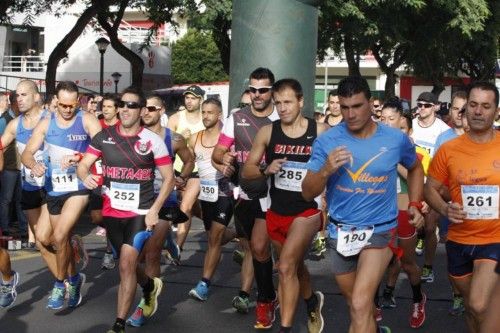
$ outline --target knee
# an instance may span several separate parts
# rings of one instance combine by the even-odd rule
[[[126,256],[121,255],[119,265],[120,275],[123,276],[124,275],[135,274],[135,273],[137,262],[136,260],[127,256]]]
[[[281,279],[282,278],[290,278],[296,275],[297,273],[297,267],[295,263],[285,258],[280,258],[278,265],[278,271]]]
[[[356,318],[361,318],[366,316],[367,315],[371,314],[372,310],[373,306],[374,308],[373,301],[373,297],[367,297],[367,295],[355,294],[353,294],[351,300],[351,306],[350,310],[352,314],[351,318],[354,320]]]
[[[486,299],[472,298],[471,298],[468,303],[468,308],[470,313],[476,318],[483,318],[487,310],[488,303]]]
[[[269,251],[269,247],[267,243],[266,242],[252,239],[251,245],[253,256],[256,260],[263,261],[267,260],[268,259],[270,255]]]
[[[69,235],[65,233],[57,231],[54,231],[53,235],[53,239],[54,243],[58,248],[68,241],[68,239]]]
[[[50,236],[45,233],[37,232],[35,230],[35,241],[38,247],[40,248],[40,246],[47,247],[51,245],[51,243]]]
[[[160,262],[161,252],[161,248],[159,248],[156,246],[150,246],[152,247],[146,249],[146,251],[144,255],[144,259],[146,263],[146,265],[149,264],[155,264]]]

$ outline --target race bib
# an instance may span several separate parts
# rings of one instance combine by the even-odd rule
[[[200,180],[200,188],[199,199],[204,201],[211,202],[216,202],[218,199],[218,185],[217,181],[213,180]]]
[[[65,170],[57,169],[53,169],[51,175],[52,186],[54,192],[73,192],[78,190],[78,179],[76,175],[76,171],[75,168],[70,168]]]
[[[140,188],[140,184],[128,184],[116,182],[110,182],[110,195],[111,207],[115,209],[124,210],[130,211],[138,209],[139,205]]]
[[[296,192],[301,192],[302,190],[301,184],[306,174],[305,163],[291,161],[293,162],[285,162],[282,166],[280,171],[274,175],[274,179],[275,187],[279,189],[284,190]]]
[[[499,185],[461,185],[461,191],[462,199],[464,210],[467,214],[467,219],[499,219]]]
[[[38,177],[34,176],[34,175],[31,170],[23,165],[22,166],[22,170],[23,180],[27,183],[33,186],[39,187],[43,187],[45,183],[45,175]]]
[[[356,226],[345,224],[337,226],[338,237],[337,242],[337,251],[345,257],[357,255],[365,246],[370,244],[369,241],[374,231],[374,226]]]

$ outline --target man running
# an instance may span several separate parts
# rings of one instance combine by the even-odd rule
[[[131,87],[125,90],[118,105],[120,114],[120,125],[104,129],[93,140],[78,167],[78,175],[88,189],[97,188],[97,177],[89,173],[90,166],[101,156],[103,163],[103,222],[112,245],[119,258],[120,272],[120,283],[117,306],[117,317],[113,326],[108,332],[123,332],[127,315],[134,297],[137,283],[143,287],[144,295],[143,314],[148,318],[157,311],[157,300],[162,288],[162,279],[148,277],[142,268],[138,266],[138,258],[146,240],[150,237],[152,229],[158,223],[158,215],[162,205],[173,188],[173,173],[170,156],[162,139],[150,130],[142,128],[140,122],[146,103],[143,93]],[[154,171],[157,167],[164,180],[156,199],[154,192]]]
[[[169,118],[167,127],[173,131],[179,133],[184,137],[186,141],[194,134],[204,129],[201,114],[201,103],[206,92],[198,86],[194,85],[187,88],[184,92],[184,101],[185,109],[176,113]],[[185,178],[181,178],[182,161],[179,159],[174,162],[174,167],[176,174],[177,189],[180,190],[181,199],[180,208],[188,217],[188,221],[179,225],[177,232],[177,244],[182,252],[182,250],[190,229],[192,217],[192,212],[193,206],[196,202],[199,192],[199,180],[196,167],[191,175],[189,175]]]
[[[375,323],[373,298],[394,251],[398,212],[396,190],[397,165],[401,164],[408,170],[409,202],[408,212],[414,224],[421,223],[422,216],[419,211],[421,207],[423,176],[422,167],[416,156],[415,149],[408,137],[398,129],[394,129],[374,122],[371,116],[370,89],[367,82],[364,78],[353,76],[340,81],[338,91],[344,122],[326,132],[314,142],[312,155],[306,167],[308,171],[302,184],[304,198],[311,201],[326,188],[328,208],[331,222],[328,228],[332,249],[331,253],[335,278],[349,306],[351,322],[349,333],[381,332],[391,332],[388,328],[377,327]]]
[[[88,191],[76,176],[76,170],[74,163],[80,159],[82,153],[86,150],[91,138],[101,130],[99,122],[93,115],[81,111],[77,108],[78,102],[78,87],[72,81],[61,81],[56,88],[56,93],[58,101],[57,112],[41,120],[34,130],[22,154],[22,162],[36,177],[40,177],[47,173],[51,180],[45,183],[47,194],[47,206],[50,218],[51,233],[46,230],[40,232],[50,236],[46,239],[40,240],[45,247],[53,245],[56,256],[56,279],[47,307],[51,309],[61,309],[64,304],[65,287],[64,278],[68,279],[69,308],[79,306],[82,298],[80,289],[85,281],[85,275],[76,271],[73,251],[70,242],[70,235],[73,228],[88,203]],[[46,149],[44,162],[37,159],[39,152],[42,147]]]
[[[470,129],[467,133],[443,144],[431,162],[425,192],[426,202],[439,213],[449,219],[450,223],[446,245],[448,264],[448,272],[464,299],[466,311],[466,319],[470,332],[480,332],[490,297],[498,278],[494,271],[500,257],[500,189],[500,176],[497,159],[500,136],[493,128],[499,97],[498,89],[493,84],[486,82],[475,82],[469,87],[465,114]],[[451,201],[444,200],[439,191],[444,184],[448,184]]]
[[[242,288],[239,295],[233,299],[233,306],[240,312],[248,312],[249,298],[248,292],[252,283],[252,259],[258,291],[255,329],[267,329],[271,328],[275,318],[275,311],[277,304],[277,299],[272,278],[273,264],[270,249],[270,242],[267,232],[265,220],[265,213],[267,209],[267,190],[263,193],[255,193],[255,198],[251,199],[244,191],[240,192],[234,211],[236,228],[239,236],[244,238],[241,243],[245,252],[242,268]],[[252,104],[230,115],[225,122],[217,145],[214,149],[212,160],[220,172],[225,173],[227,168],[234,168],[234,162],[240,171],[246,161],[256,134],[261,127],[279,118],[273,107],[271,89],[274,82],[274,75],[268,68],[258,68],[250,74],[249,83]],[[262,181],[253,182],[256,187],[262,186]],[[235,153],[229,150],[234,143]],[[251,252],[249,247],[247,241],[251,241]]]
[[[189,295],[204,302],[208,299],[211,281],[220,260],[222,246],[235,237],[235,230],[226,228],[232,217],[234,208],[233,191],[234,186],[229,178],[235,170],[226,168],[227,173],[223,174],[212,166],[211,156],[220,136],[220,122],[222,114],[222,106],[220,100],[213,98],[209,98],[202,103],[202,115],[203,123],[206,129],[191,136],[189,144],[194,151],[200,179],[200,192],[199,199],[201,204],[204,227],[208,235],[208,249],[206,253],[203,267],[202,278],[194,288],[190,290]],[[223,169],[223,165],[218,165],[219,169]]]
[[[162,206],[159,213],[159,219],[150,238],[148,239],[140,256],[139,261],[144,261],[146,276],[160,278],[160,267],[161,253],[165,243],[167,236],[171,237],[171,224],[183,223],[188,220],[187,216],[180,210],[175,189],[174,189]],[[147,96],[146,103],[146,107],[142,116],[142,121],[146,128],[157,134],[162,138],[166,145],[169,154],[173,159],[177,155],[183,162],[182,170],[180,174],[187,177],[192,172],[194,165],[194,157],[187,145],[185,140],[181,135],[161,126],[161,120],[162,116],[165,112],[165,106],[160,96],[156,95]],[[127,320],[127,324],[136,327],[144,325],[146,318],[143,314],[143,308],[145,301],[143,297],[133,313]],[[162,176],[159,170],[155,169],[154,191],[157,196],[159,193],[163,180]],[[178,177],[174,180],[182,180],[182,177]],[[174,249],[178,253],[179,249]]]
[[[301,195],[301,184],[306,172],[305,166],[311,154],[311,146],[316,137],[327,129],[328,125],[303,117],[301,113],[303,106],[303,92],[300,83],[294,79],[282,79],[273,84],[272,92],[274,103],[280,119],[261,128],[257,134],[249,156],[244,166],[242,177],[249,179],[256,179],[264,177],[271,177],[270,193],[271,205],[266,214],[267,231],[279,258],[278,268],[279,274],[279,292],[281,323],[280,333],[291,332],[299,293],[305,301],[308,315],[308,333],[322,333],[324,324],[321,312],[325,296],[319,291],[312,291],[309,273],[304,263],[304,255],[314,236],[321,227],[321,212],[316,201],[306,202]],[[267,167],[260,167],[261,158],[264,154]]]

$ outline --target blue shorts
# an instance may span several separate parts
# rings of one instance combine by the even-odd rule
[[[477,260],[490,260],[498,262],[500,257],[500,243],[494,243],[482,245],[470,245],[462,244],[451,241],[447,241],[446,246],[448,262],[448,272],[453,277],[463,277],[472,274],[474,267],[474,262]]]

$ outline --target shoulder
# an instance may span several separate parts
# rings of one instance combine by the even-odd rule
[[[316,122],[317,129],[317,133],[318,135],[330,129],[331,127],[326,123],[320,122]]]

